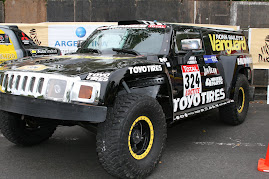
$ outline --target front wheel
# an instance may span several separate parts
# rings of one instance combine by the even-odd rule
[[[238,125],[244,122],[248,111],[249,103],[249,84],[245,75],[241,74],[239,74],[235,85],[234,94],[234,103],[229,104],[225,106],[220,107],[219,109],[220,115],[220,119],[224,122],[228,124],[234,125]]]
[[[100,162],[108,173],[120,178],[142,178],[150,174],[157,164],[158,163],[165,145],[166,135],[166,121],[161,107],[157,101],[151,97],[134,94],[129,94],[118,97],[113,108],[109,108],[107,120],[98,126],[97,139],[97,150]]]
[[[0,111],[0,126],[2,134],[11,142],[18,145],[29,146],[38,144],[50,138],[56,129],[57,125],[57,124],[47,119],[36,118],[28,116],[25,116],[13,113],[2,111]]]

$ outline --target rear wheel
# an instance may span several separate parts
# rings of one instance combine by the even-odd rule
[[[52,123],[52,121],[45,119],[36,118],[28,116],[18,115],[20,114],[11,113],[3,111],[0,111],[1,131],[4,136],[10,141],[15,144],[20,145],[26,146],[35,145],[40,143],[48,139],[52,136],[52,135],[56,129],[57,125],[56,123]]]
[[[229,104],[225,106],[223,106],[219,108],[220,114],[220,119],[224,122],[228,124],[234,125],[238,125],[244,122],[248,111],[249,103],[249,84],[245,75],[241,74],[239,74],[237,79],[234,91],[234,103]]]
[[[108,173],[120,178],[142,178],[150,174],[157,164],[161,156],[165,144],[166,136],[166,124],[164,114],[161,107],[157,101],[151,97],[134,94],[129,94],[118,97],[113,108],[110,107],[106,121],[98,126],[97,139],[97,150],[100,162]]]

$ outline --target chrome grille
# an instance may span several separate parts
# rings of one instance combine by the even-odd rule
[[[10,93],[16,95],[32,96],[36,98],[40,96],[44,96],[45,97],[47,87],[49,79],[63,80],[67,82],[66,89],[71,89],[74,82],[81,79],[78,77],[68,77],[60,75],[50,74],[46,74],[31,72],[8,71],[3,74],[1,74],[0,79],[0,85],[2,86],[2,90]],[[66,99],[66,95],[65,93],[63,101],[67,101],[69,99]]]

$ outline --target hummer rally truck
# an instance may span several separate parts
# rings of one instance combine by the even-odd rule
[[[158,163],[164,148],[167,135],[167,126],[181,120],[212,109],[219,108],[220,118],[223,122],[233,125],[237,125],[243,123],[248,112],[249,102],[253,97],[252,78],[250,66],[252,62],[248,50],[246,37],[240,31],[233,31],[144,21],[123,21],[115,26],[99,27],[84,42],[80,43],[76,53],[63,56],[21,59],[10,61],[1,72],[0,88],[1,112],[0,120],[2,133],[8,140],[16,144],[26,146],[38,144],[50,138],[58,125],[79,125],[96,132],[97,151],[100,162],[108,173],[119,178],[143,178],[149,175]]]

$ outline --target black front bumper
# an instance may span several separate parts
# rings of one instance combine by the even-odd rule
[[[81,121],[86,121],[96,123],[104,122],[106,118],[107,111],[107,107],[101,106],[92,106],[76,104],[59,102],[41,99],[37,99],[29,97],[22,96],[18,96],[4,93],[0,93],[0,110],[25,115],[36,117],[52,119],[64,120]]]

